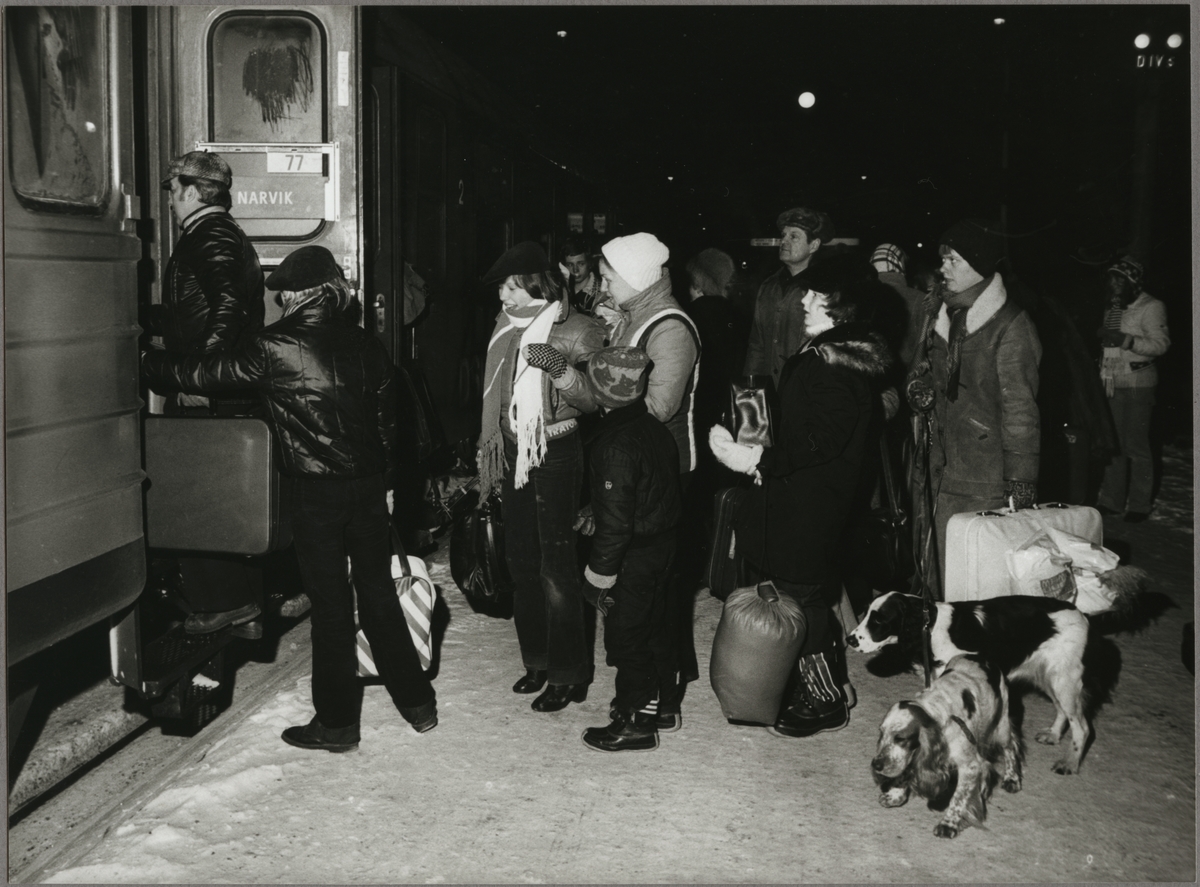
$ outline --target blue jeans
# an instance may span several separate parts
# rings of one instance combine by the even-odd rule
[[[381,474],[365,478],[291,478],[294,509],[293,536],[305,589],[312,602],[311,631],[313,650],[312,692],[314,708],[322,725],[334,729],[359,723],[364,688],[357,672],[354,614],[354,602],[347,575],[347,555],[350,560],[361,626],[369,643],[381,679],[398,709],[419,707],[434,699],[434,689],[422,669],[405,620],[390,571],[392,549],[385,489]]]
[[[1153,463],[1149,437],[1150,420],[1155,400],[1155,387],[1116,388],[1109,402],[1122,452],[1107,466],[1099,496],[1099,504],[1116,511],[1127,510],[1131,512],[1149,513],[1152,507]]]
[[[548,452],[542,464],[531,470],[527,483],[520,490],[514,487],[516,444],[505,438],[506,471],[503,486],[503,507],[506,559],[514,584],[513,617],[525,669],[547,670],[550,685],[588,683],[592,677],[591,653],[584,632],[584,604],[576,552],[576,534],[572,527],[578,510],[583,477],[583,452],[578,432],[548,441]]]

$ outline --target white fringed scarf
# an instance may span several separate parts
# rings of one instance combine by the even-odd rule
[[[534,300],[521,309],[505,310],[489,343],[485,368],[485,388],[483,396],[482,435],[478,453],[481,499],[485,500],[504,477],[503,439],[500,424],[500,404],[504,373],[513,371],[506,357],[509,345],[509,336],[521,330],[508,420],[517,442],[514,486],[521,489],[528,481],[530,470],[542,463],[548,450],[543,411],[543,371],[529,365],[525,355],[526,345],[547,343],[561,306],[558,302]]]

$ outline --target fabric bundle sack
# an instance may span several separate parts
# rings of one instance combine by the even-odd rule
[[[737,444],[772,446],[772,423],[774,393],[773,382],[771,376],[747,376],[730,384],[730,431]]]
[[[462,495],[451,507],[454,517],[450,541],[450,566],[452,578],[473,607],[492,608],[510,606],[514,586],[504,558],[504,538],[501,497],[499,493],[492,493],[483,505],[479,505],[479,495],[476,479],[462,491]]]
[[[758,585],[738,588],[728,595],[714,638],[710,666],[710,681],[725,717],[731,721],[765,724],[774,723],[780,710],[789,676],[796,664],[806,631],[806,623],[799,604],[788,595],[780,594],[769,581]]]
[[[1103,523],[1098,510],[1088,507],[1048,503],[1021,510],[1007,509],[977,513],[970,512],[952,515],[947,525],[945,561],[945,601],[952,602],[1022,594],[1008,571],[1007,553],[1019,548],[1040,532],[1052,528],[1098,545],[1102,543]]]
[[[704,577],[704,581],[713,596],[724,601],[733,589],[746,581],[741,559],[737,556],[733,528],[733,520],[741,503],[747,494],[746,490],[739,488],[728,488],[719,491],[714,498],[713,537],[710,546]]]
[[[406,556],[394,528],[392,528],[393,554],[391,561],[391,573],[406,621],[423,670],[429,670],[432,660],[432,643],[431,639],[432,619],[436,601],[436,589],[429,577],[425,562],[418,557]],[[358,625],[358,618],[356,609],[356,648],[359,675],[379,676],[365,633]]]
[[[1024,594],[1038,594],[1055,597],[1073,603],[1082,612],[1093,615],[1110,610],[1116,604],[1119,593],[1116,585],[1104,582],[1119,566],[1119,557],[1114,552],[1072,534],[1048,527],[1019,548],[1008,553],[1007,558],[1010,576]]]

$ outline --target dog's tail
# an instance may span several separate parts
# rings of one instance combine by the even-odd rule
[[[1153,581],[1145,570],[1132,566],[1118,566],[1112,570],[1099,574],[1097,578],[1104,591],[1104,597],[1111,601],[1110,607],[1086,613],[1092,626],[1105,634],[1119,632],[1137,632],[1146,628],[1166,610],[1177,606],[1167,595],[1152,591]]]

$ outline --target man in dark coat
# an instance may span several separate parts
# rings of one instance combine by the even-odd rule
[[[882,284],[862,274],[853,274],[850,281],[826,295],[812,290],[805,298],[807,345],[786,362],[779,382],[780,421],[774,447],[738,445],[724,428],[716,425],[709,434],[710,446],[723,465],[759,479],[734,520],[737,550],[762,574],[801,605],[807,624],[795,694],[771,729],[777,736],[804,737],[844,727],[849,721],[845,666],[831,609],[840,597],[840,581],[833,553],[846,524],[880,405],[873,381],[884,374],[892,361],[882,337],[868,326],[878,302],[887,297]]]
[[[421,668],[390,573],[390,486],[396,442],[394,369],[381,343],[342,317],[352,297],[341,270],[327,248],[311,246],[292,252],[266,282],[269,288],[279,290],[284,309],[282,318],[232,351],[175,358],[161,351],[144,354],[142,370],[149,383],[194,393],[229,388],[257,392],[266,405],[279,447],[293,509],[292,531],[306,591],[312,602],[313,669],[312,692],[316,714],[308,725],[286,728],[282,738],[296,747],[342,752],[358,747],[363,686],[357,677],[354,607],[345,564],[349,555],[360,621],[384,684],[403,717],[420,733],[437,724],[434,689]]]
[[[658,746],[659,703],[664,692],[672,692],[676,674],[660,672],[676,659],[677,633],[670,617],[668,591],[681,507],[677,449],[671,432],[648,412],[644,398],[649,357],[638,347],[613,347],[596,353],[588,364],[587,375],[595,397],[605,411],[590,447],[590,485],[595,527],[585,575],[584,596],[604,614],[607,664],[617,668],[616,689],[609,726],[586,729],[582,741],[595,751],[650,751]],[[664,731],[678,730],[682,720],[676,711]]]
[[[254,247],[230,213],[232,173],[228,165],[217,153],[194,151],[172,160],[161,183],[182,233],[171,254],[163,277],[161,305],[153,306],[148,316],[149,333],[161,336],[165,349],[173,355],[193,355],[225,351],[262,328],[265,313],[263,273]],[[257,562],[234,556],[180,557],[181,596],[191,612],[185,621],[185,631],[196,634],[212,632],[232,624],[235,636],[261,638],[262,574]],[[202,395],[175,392],[164,406],[165,415],[240,416],[261,414],[257,397],[234,391],[209,391]]]

